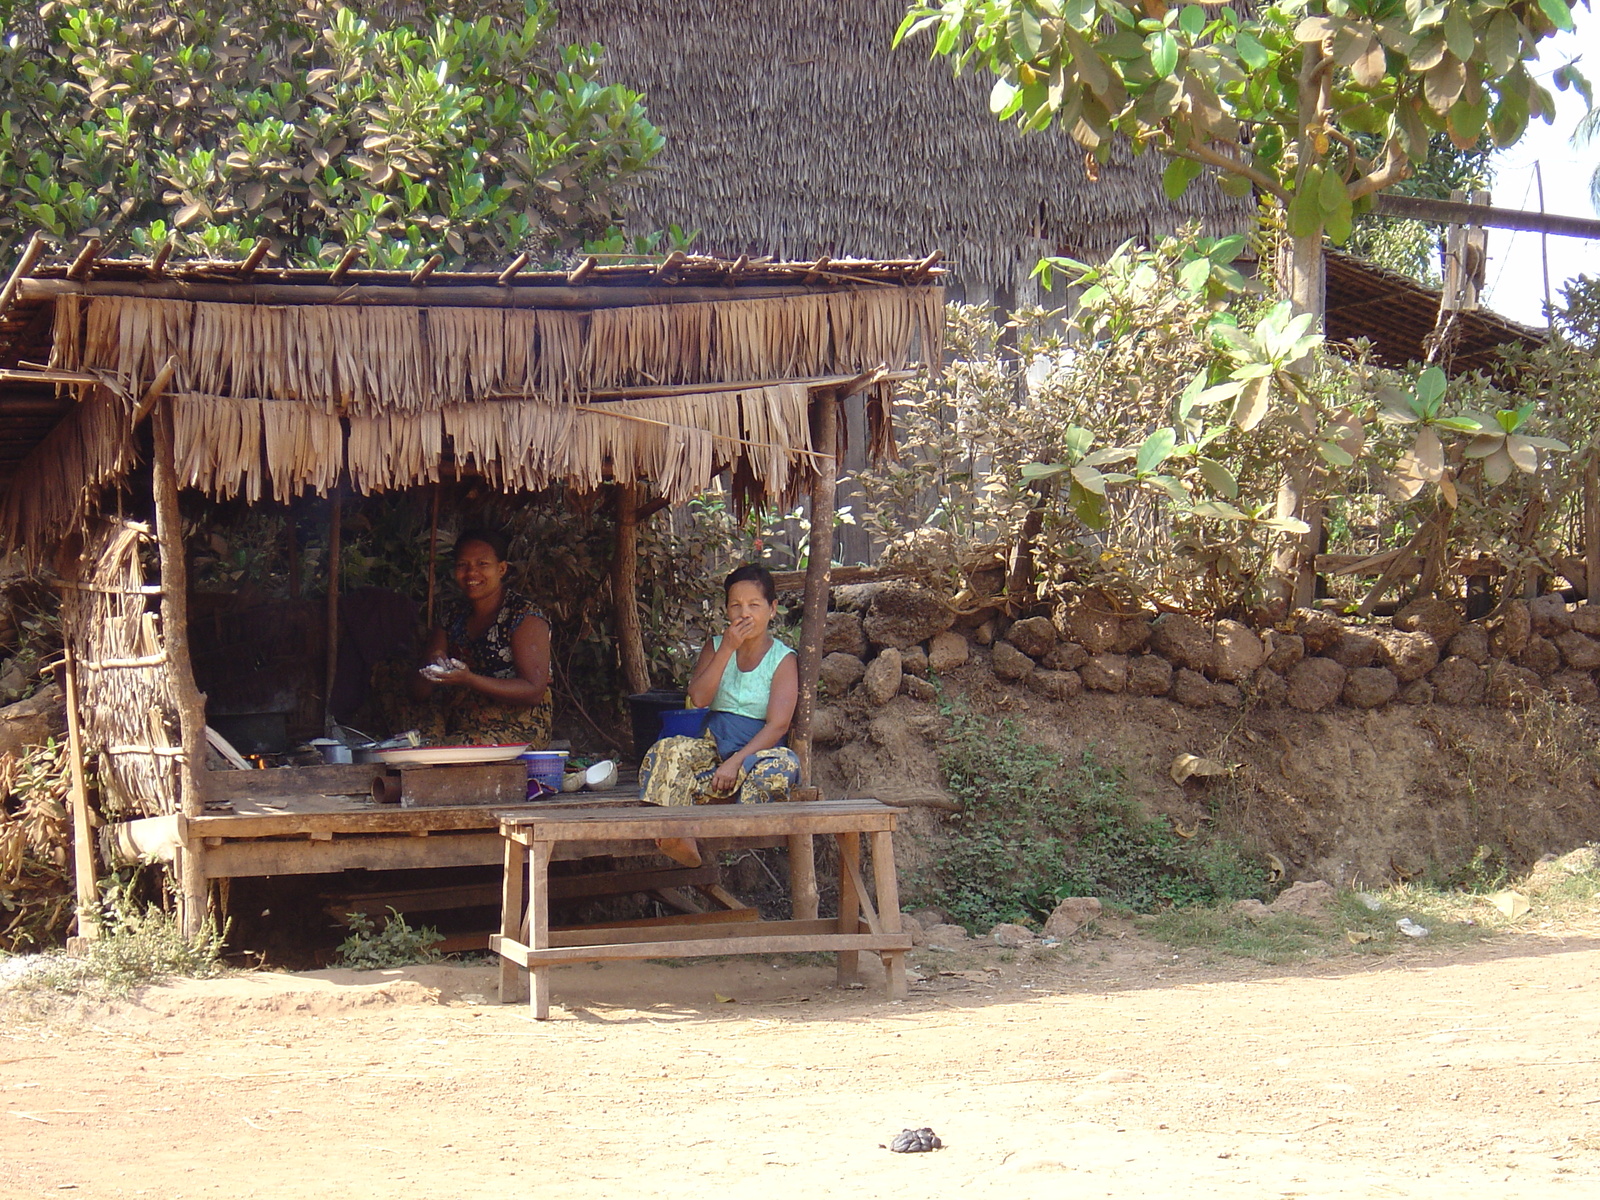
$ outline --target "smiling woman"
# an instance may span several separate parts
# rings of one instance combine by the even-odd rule
[[[469,530],[457,540],[454,551],[454,577],[463,599],[446,610],[442,624],[432,629],[426,649],[426,666],[412,678],[412,698],[428,702],[426,714],[418,726],[429,743],[484,744],[528,743],[533,750],[547,747],[551,736],[550,627],[527,598],[506,588],[508,545],[503,535],[492,530]]]

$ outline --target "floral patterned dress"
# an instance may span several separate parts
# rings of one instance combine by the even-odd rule
[[[466,687],[440,688],[429,703],[427,717],[419,726],[426,740],[433,744],[470,744],[479,745],[527,743],[534,749],[547,749],[551,736],[552,702],[549,690],[538,704],[527,706],[506,704]],[[463,662],[476,674],[504,679],[517,677],[511,637],[523,620],[533,617],[543,619],[526,596],[508,590],[494,619],[481,635],[474,637],[468,632],[471,606],[461,601],[446,610],[444,624],[448,655]]]

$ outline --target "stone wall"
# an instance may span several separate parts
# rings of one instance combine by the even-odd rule
[[[1600,607],[1567,604],[1559,595],[1511,603],[1492,620],[1470,622],[1446,600],[1415,600],[1388,621],[1356,624],[1314,609],[1299,609],[1271,628],[1255,630],[1235,620],[1210,621],[1179,613],[1116,613],[1087,603],[1013,621],[990,615],[960,620],[943,596],[911,582],[837,587],[828,621],[817,735],[826,744],[834,714],[825,706],[856,692],[877,707],[899,694],[930,701],[936,695],[928,677],[954,670],[976,656],[987,658],[995,676],[1059,700],[1093,691],[1165,698],[1190,708],[1286,705],[1307,713],[1339,706],[1370,710],[1390,704],[1513,707],[1543,696],[1589,705],[1600,699]]]

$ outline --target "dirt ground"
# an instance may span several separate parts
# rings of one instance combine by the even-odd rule
[[[523,1007],[496,1005],[489,966],[420,967],[373,973],[254,974],[148,989],[128,1002],[93,1004],[0,993],[0,1197],[606,1196],[615,1197],[1039,1196],[1456,1197],[1478,1188],[1495,1197],[1583,1196],[1599,1184],[1600,928],[1525,934],[1447,952],[1420,946],[1397,957],[1278,969],[1211,959],[1114,934],[1052,952],[915,952],[919,981],[904,1004],[882,1003],[871,963],[867,990],[838,990],[829,964],[760,958],[566,968],[556,974],[554,1020],[534,1024]],[[927,1125],[947,1143],[939,1152],[900,1156],[883,1147],[901,1128]]]

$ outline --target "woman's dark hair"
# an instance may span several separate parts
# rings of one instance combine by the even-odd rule
[[[486,528],[478,528],[465,530],[456,540],[452,554],[452,558],[459,558],[467,545],[477,542],[487,545],[494,553],[498,561],[507,561],[509,557],[509,541],[502,533]]]
[[[747,564],[736,569],[727,576],[724,582],[725,597],[736,583],[753,582],[759,586],[766,601],[770,604],[776,603],[777,591],[773,575],[766,568],[753,564]]]

